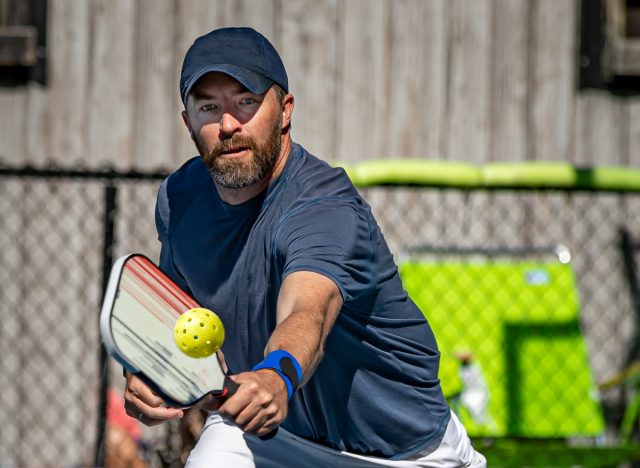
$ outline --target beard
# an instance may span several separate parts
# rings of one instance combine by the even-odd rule
[[[281,134],[282,126],[279,116],[274,121],[266,140],[263,144],[259,144],[256,140],[251,137],[234,134],[231,138],[223,140],[211,148],[196,135],[192,134],[196,146],[206,166],[216,183],[225,188],[238,189],[252,185],[267,177],[273,170],[280,154],[281,146]],[[231,159],[222,158],[223,152],[240,147],[248,149],[252,153],[250,157]]]

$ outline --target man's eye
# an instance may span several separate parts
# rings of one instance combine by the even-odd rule
[[[210,112],[214,110],[215,109],[214,105],[210,104],[206,104],[201,107],[201,111],[206,112]]]
[[[255,98],[251,97],[244,97],[246,98],[242,98],[240,102],[245,105],[250,105],[256,103],[257,101]]]

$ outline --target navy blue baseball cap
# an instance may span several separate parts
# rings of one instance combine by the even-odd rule
[[[188,94],[197,81],[208,72],[222,72],[234,78],[255,94],[261,94],[268,90],[275,82],[288,93],[288,77],[283,63],[275,48],[263,35],[251,28],[242,27],[216,29],[196,39],[185,55],[180,78],[180,92],[183,103],[186,105]]]

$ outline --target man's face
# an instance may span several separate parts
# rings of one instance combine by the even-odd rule
[[[227,75],[219,73],[209,73],[199,80],[192,90],[188,98],[186,114],[183,115],[198,150],[217,184],[227,188],[237,189],[253,185],[269,175],[277,162],[281,149],[281,106],[272,88],[262,95],[253,94],[237,81]]]

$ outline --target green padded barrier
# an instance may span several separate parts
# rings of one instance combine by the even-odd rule
[[[635,192],[640,191],[640,170],[627,167],[598,167],[600,168],[584,169],[579,170],[581,185],[588,188],[592,186],[598,189],[607,190],[626,191]]]
[[[407,185],[440,186],[475,187],[480,183],[480,175],[477,168],[471,164],[442,161],[413,159],[395,160],[389,159],[363,162],[345,168],[355,184],[362,187],[380,185]]]
[[[440,376],[445,394],[472,436],[547,438],[601,435],[604,430],[604,423],[588,361],[586,346],[579,327],[579,304],[573,272],[568,264],[543,260],[526,261],[515,259],[486,261],[475,258],[471,261],[409,261],[401,263],[400,270],[406,290],[428,319],[435,332],[441,353]]]
[[[577,186],[579,178],[575,167],[567,163],[556,163],[550,162],[546,163],[536,162],[524,163],[491,163],[487,164],[481,169],[482,175],[483,185],[493,187],[535,187],[539,188],[552,187],[563,187],[568,188]]]
[[[465,189],[498,189],[502,188],[523,189],[592,190],[597,191],[630,192],[640,192],[640,170],[627,167],[603,167],[581,168],[562,162],[523,162],[489,163],[479,166],[451,161],[410,159],[387,159],[368,161],[352,164],[334,164],[339,167],[343,167],[355,185],[362,187],[381,185],[405,185],[431,187],[443,187]]]
[[[483,187],[538,188],[547,188],[585,190],[618,191],[640,191],[640,171],[636,169],[619,167],[578,168],[567,163],[541,162],[524,162],[520,163],[488,163],[480,169]]]

